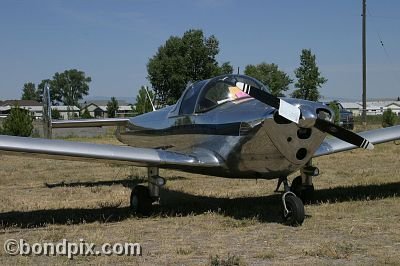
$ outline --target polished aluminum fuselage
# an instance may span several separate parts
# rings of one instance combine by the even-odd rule
[[[188,115],[178,115],[180,100],[175,105],[164,108],[157,111],[130,118],[126,126],[119,126],[117,132],[117,137],[121,142],[134,147],[154,148],[180,152],[188,154],[215,156],[221,163],[221,167],[205,168],[180,167],[185,171],[210,175],[235,178],[265,178],[270,179],[285,176],[297,170],[308,162],[325,138],[326,134],[314,128],[306,132],[300,131],[298,125],[281,119],[275,114],[276,110],[252,98],[246,98],[222,104],[204,113],[195,113]],[[318,109],[323,108],[327,109],[325,105],[294,99],[285,99],[293,104],[297,105],[301,108],[305,107],[307,111],[316,114]]]

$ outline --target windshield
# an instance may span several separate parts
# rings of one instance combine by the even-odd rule
[[[207,81],[200,81],[193,84],[190,84],[187,88],[184,96],[181,103],[179,114],[181,115],[188,114],[192,114],[194,111],[195,106],[198,95],[201,89],[205,83]]]
[[[203,112],[215,107],[226,102],[228,102],[251,97],[245,93],[239,88],[236,85],[237,82],[242,82],[262,90],[269,91],[266,87],[258,81],[246,76],[234,75],[228,75],[215,78],[209,81],[205,86],[199,98],[197,106],[197,112]]]

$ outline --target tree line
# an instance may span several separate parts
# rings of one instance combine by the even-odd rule
[[[60,73],[56,72],[51,79],[45,79],[40,82],[37,87],[34,82],[28,82],[23,85],[21,100],[35,100],[39,102],[43,102],[43,91],[47,83],[50,90],[50,101],[53,106],[62,104],[66,106],[75,106],[80,107],[79,101],[89,94],[89,85],[91,81],[91,77],[86,75],[85,72],[75,69],[70,69]],[[111,97],[110,101],[107,104],[107,110],[110,118],[115,117],[119,107],[118,102],[115,97]],[[85,119],[93,118],[86,108],[81,113],[81,118],[87,118]],[[52,119],[60,119],[60,114],[57,109],[52,109]]]
[[[156,100],[161,105],[171,104],[177,101],[188,83],[196,81],[210,78],[217,75],[226,74],[230,74],[234,71],[230,62],[225,62],[220,65],[215,58],[219,52],[219,40],[213,35],[206,37],[202,30],[198,30],[192,29],[185,32],[182,37],[172,36],[162,45],[158,49],[155,55],[149,59],[147,66],[148,75],[147,77],[153,88]],[[295,69],[294,73],[297,80],[294,86],[296,88],[291,95],[292,97],[315,101],[319,100],[320,96],[319,89],[328,80],[322,76],[316,63],[316,56],[312,53],[311,49],[302,49],[300,57],[300,66]],[[290,76],[273,63],[262,62],[256,65],[249,64],[245,67],[244,74],[251,76],[259,80],[270,88],[271,93],[277,96],[283,96],[293,81]]]
[[[155,100],[157,106],[163,106],[174,103],[178,100],[188,83],[210,78],[214,76],[233,73],[233,67],[229,61],[220,63],[216,58],[220,51],[218,39],[213,35],[208,37],[204,35],[203,31],[198,29],[187,30],[182,36],[172,36],[162,45],[158,49],[154,56],[150,58],[147,64],[147,77],[153,89],[147,91],[143,85],[136,96],[135,112],[139,114],[148,112],[152,110],[150,99]],[[32,82],[24,83],[21,100],[36,100],[41,102],[45,85],[49,84],[52,105],[79,106],[79,100],[88,95],[91,78],[82,71],[75,69],[70,69],[60,73],[56,72],[51,78],[42,80],[37,86]],[[295,89],[289,96],[308,100],[318,101],[320,97],[319,88],[328,81],[322,76],[316,63],[316,57],[310,49],[302,49],[300,56],[300,66],[295,69],[294,73],[297,80],[294,84]],[[283,97],[294,80],[274,63],[262,62],[254,65],[250,64],[245,67],[244,74],[254,77],[269,87],[271,94]],[[114,117],[119,107],[117,100],[113,96],[107,105],[108,117]],[[81,114],[81,118],[91,118],[90,114],[86,108]]]
[[[153,89],[148,91],[159,107],[175,103],[179,98],[188,83],[210,78],[214,76],[233,73],[233,66],[228,62],[219,63],[216,58],[220,51],[218,39],[213,35],[208,37],[204,35],[203,31],[198,29],[187,30],[182,36],[172,36],[162,45],[158,49],[154,56],[150,58],[147,64],[148,79]],[[42,102],[43,89],[47,82],[50,86],[51,101],[53,105],[63,104],[69,106],[79,106],[78,101],[88,95],[91,78],[82,71],[75,69],[70,69],[60,73],[56,72],[51,79],[44,79],[37,86],[32,82],[25,83],[23,87],[22,100],[32,99]],[[316,57],[310,49],[302,49],[300,57],[300,66],[293,71],[297,80],[294,84],[295,89],[290,95],[295,98],[317,101],[320,97],[319,88],[328,81],[322,76],[316,63]],[[250,64],[245,67],[244,74],[254,77],[269,87],[271,94],[283,97],[294,80],[274,63],[262,62],[254,65]],[[146,91],[142,85],[136,98],[136,113],[141,114],[152,110],[151,104]],[[114,97],[108,104],[112,118],[116,112],[115,108],[118,104]],[[89,118],[88,112],[83,110],[82,116]]]

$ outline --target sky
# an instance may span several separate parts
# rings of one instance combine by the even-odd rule
[[[0,0],[0,100],[21,98],[23,84],[27,82],[39,83],[44,79],[51,78],[54,73],[74,68],[84,71],[91,79],[89,96],[122,97],[135,97],[141,85],[148,85],[146,64],[170,36],[182,36],[188,29],[202,29],[206,36],[215,35],[220,42],[220,52],[217,57],[218,63],[229,61],[234,67],[243,70],[247,64],[275,63],[295,80],[294,70],[299,66],[301,49],[311,49],[316,56],[320,72],[329,81],[319,90],[323,96],[330,98],[361,100],[362,90],[362,45],[361,41],[362,23],[362,0],[262,0],[258,1],[222,0],[163,1],[153,0]],[[397,98],[400,94],[400,0],[367,0],[367,98]]]

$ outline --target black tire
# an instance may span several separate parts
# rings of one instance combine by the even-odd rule
[[[302,187],[302,177],[300,176],[296,176],[298,177],[294,178],[291,184],[290,190],[294,193],[295,193],[299,198],[301,193]]]
[[[292,181],[290,190],[298,197],[304,202],[302,203],[307,203],[313,200],[314,190],[314,185],[303,185],[302,182],[302,177],[300,176],[298,176]]]
[[[130,202],[130,206],[133,212],[146,216],[150,215],[152,211],[152,202],[153,202],[150,196],[149,195],[149,189],[146,187],[142,185],[138,185],[133,188],[133,189],[131,193]]]
[[[304,206],[300,198],[296,197],[292,195],[287,195],[285,198],[286,208],[288,209],[289,213],[285,216],[284,217],[286,224],[293,226],[298,226],[302,224],[304,220],[305,217]]]

